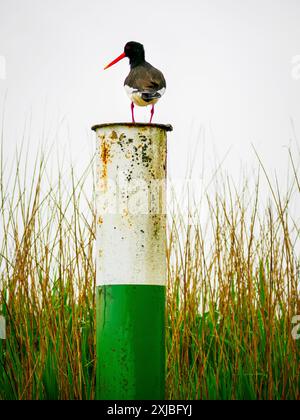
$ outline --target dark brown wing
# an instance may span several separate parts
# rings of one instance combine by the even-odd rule
[[[131,88],[135,89],[140,92],[145,93],[149,93],[153,94],[162,89],[166,87],[166,82],[164,77],[161,71],[153,67],[153,66],[146,62],[139,66],[134,67],[129,74],[125,80],[124,85],[130,86]]]

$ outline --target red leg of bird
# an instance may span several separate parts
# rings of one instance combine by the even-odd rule
[[[132,123],[135,123],[134,114],[134,104],[132,101],[131,105],[131,109],[132,119]]]
[[[154,112],[154,103],[152,106],[150,116],[151,114],[150,120],[150,124],[151,124]]]

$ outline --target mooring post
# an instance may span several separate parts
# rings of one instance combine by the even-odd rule
[[[96,398],[110,400],[165,399],[165,316],[166,258],[166,180],[167,132],[172,130],[171,125],[147,124],[112,123],[97,125],[92,128],[97,134],[97,226],[96,323],[97,368],[96,372]]]

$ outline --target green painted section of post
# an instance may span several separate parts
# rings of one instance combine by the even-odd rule
[[[97,314],[97,352],[99,356],[97,362],[97,373],[96,398],[103,400],[132,400],[165,399],[165,286],[131,285],[114,285],[112,286],[98,286],[96,292]]]

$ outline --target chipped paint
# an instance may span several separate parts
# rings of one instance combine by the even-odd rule
[[[97,285],[132,284],[166,285],[166,269],[165,246],[166,242],[165,203],[166,158],[167,142],[166,132],[171,130],[170,126],[166,126],[158,124],[121,124],[104,124],[93,127],[97,134],[98,149],[97,174],[97,193],[98,197],[108,192],[108,180],[116,183],[116,193],[110,196],[116,200],[116,206],[117,212],[113,213],[101,211],[98,216],[97,231],[97,237],[98,249],[102,248],[101,263],[97,264]],[[161,182],[161,187],[153,191],[150,184],[155,181]],[[152,210],[159,209],[159,214]]]

